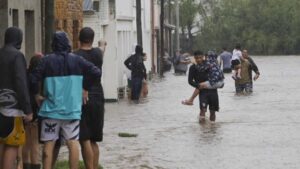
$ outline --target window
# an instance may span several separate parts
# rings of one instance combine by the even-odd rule
[[[114,19],[116,14],[115,11],[116,13],[115,8],[115,0],[109,0],[109,10],[110,18],[113,19]]]
[[[25,10],[25,54],[27,62],[28,63],[31,56],[33,56],[33,55],[35,51],[35,26],[34,11],[30,10]]]
[[[93,1],[93,10],[97,12],[99,12],[99,10],[100,2],[98,1]]]
[[[13,26],[18,27],[19,25],[18,10],[19,9],[13,9],[12,12],[12,22]]]

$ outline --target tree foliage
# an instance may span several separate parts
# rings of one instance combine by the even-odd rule
[[[198,11],[202,19],[202,23],[199,27],[199,32],[197,36],[197,43],[194,44],[193,49],[200,48],[203,50],[219,49],[225,46],[232,49],[236,43],[241,43],[243,48],[247,48],[252,54],[295,54],[300,52],[300,19],[299,21],[300,12],[299,8],[300,4],[300,0],[220,0],[203,0],[199,5]]]
[[[192,33],[192,30],[195,26],[195,22],[194,24],[195,18],[198,12],[198,8],[196,2],[193,1],[195,0],[181,0],[180,2],[180,6],[179,10],[180,16],[179,16],[181,31],[181,39],[186,42],[181,43],[182,45],[186,45],[182,47],[186,50],[190,50],[192,49],[192,45],[194,41]]]

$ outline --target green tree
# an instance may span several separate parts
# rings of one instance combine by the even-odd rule
[[[202,23],[199,27],[199,32],[197,36],[197,42],[194,47],[201,46],[202,50],[215,49],[220,49],[223,45],[232,48],[237,42],[241,43],[243,47],[249,49],[250,52],[257,54],[294,54],[300,52],[299,45],[300,47],[300,23],[299,19],[300,13],[298,9],[300,2],[297,0],[262,0],[225,0],[212,2],[212,0],[206,0],[206,6],[210,6],[206,9],[203,3],[199,13],[203,18]]]
[[[197,4],[193,1],[195,0],[182,0],[181,2],[180,0],[180,5],[179,9],[180,13],[180,18],[179,16],[181,31],[181,37],[185,39],[188,42],[186,43],[181,43],[182,45],[186,44],[187,45],[182,47],[187,50],[191,50],[192,49],[193,39],[192,29],[197,25],[194,25],[195,18],[197,14]]]

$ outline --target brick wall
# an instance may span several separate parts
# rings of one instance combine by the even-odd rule
[[[82,8],[83,0],[56,0],[55,3],[55,21],[56,29],[66,31],[72,44],[73,49],[77,49],[78,47],[78,36],[79,32],[82,27],[83,23],[83,12]]]

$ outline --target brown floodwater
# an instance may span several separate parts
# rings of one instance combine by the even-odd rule
[[[101,162],[105,169],[224,169],[300,169],[300,95],[300,77],[300,57],[294,56],[255,56],[254,60],[260,69],[261,76],[254,84],[254,94],[247,96],[235,96],[234,82],[227,73],[224,88],[219,90],[220,110],[217,114],[217,119],[215,123],[211,123],[207,120],[202,124],[198,124],[199,103],[197,98],[192,106],[183,106],[180,101],[192,95],[193,89],[187,82],[187,76],[175,76],[172,72],[166,73],[163,80],[155,79],[149,83],[149,95],[147,99],[143,99],[141,104],[130,104],[126,99],[116,103],[106,104],[104,140],[100,145],[101,149]],[[121,132],[137,134],[139,136],[129,138],[117,136]]]

